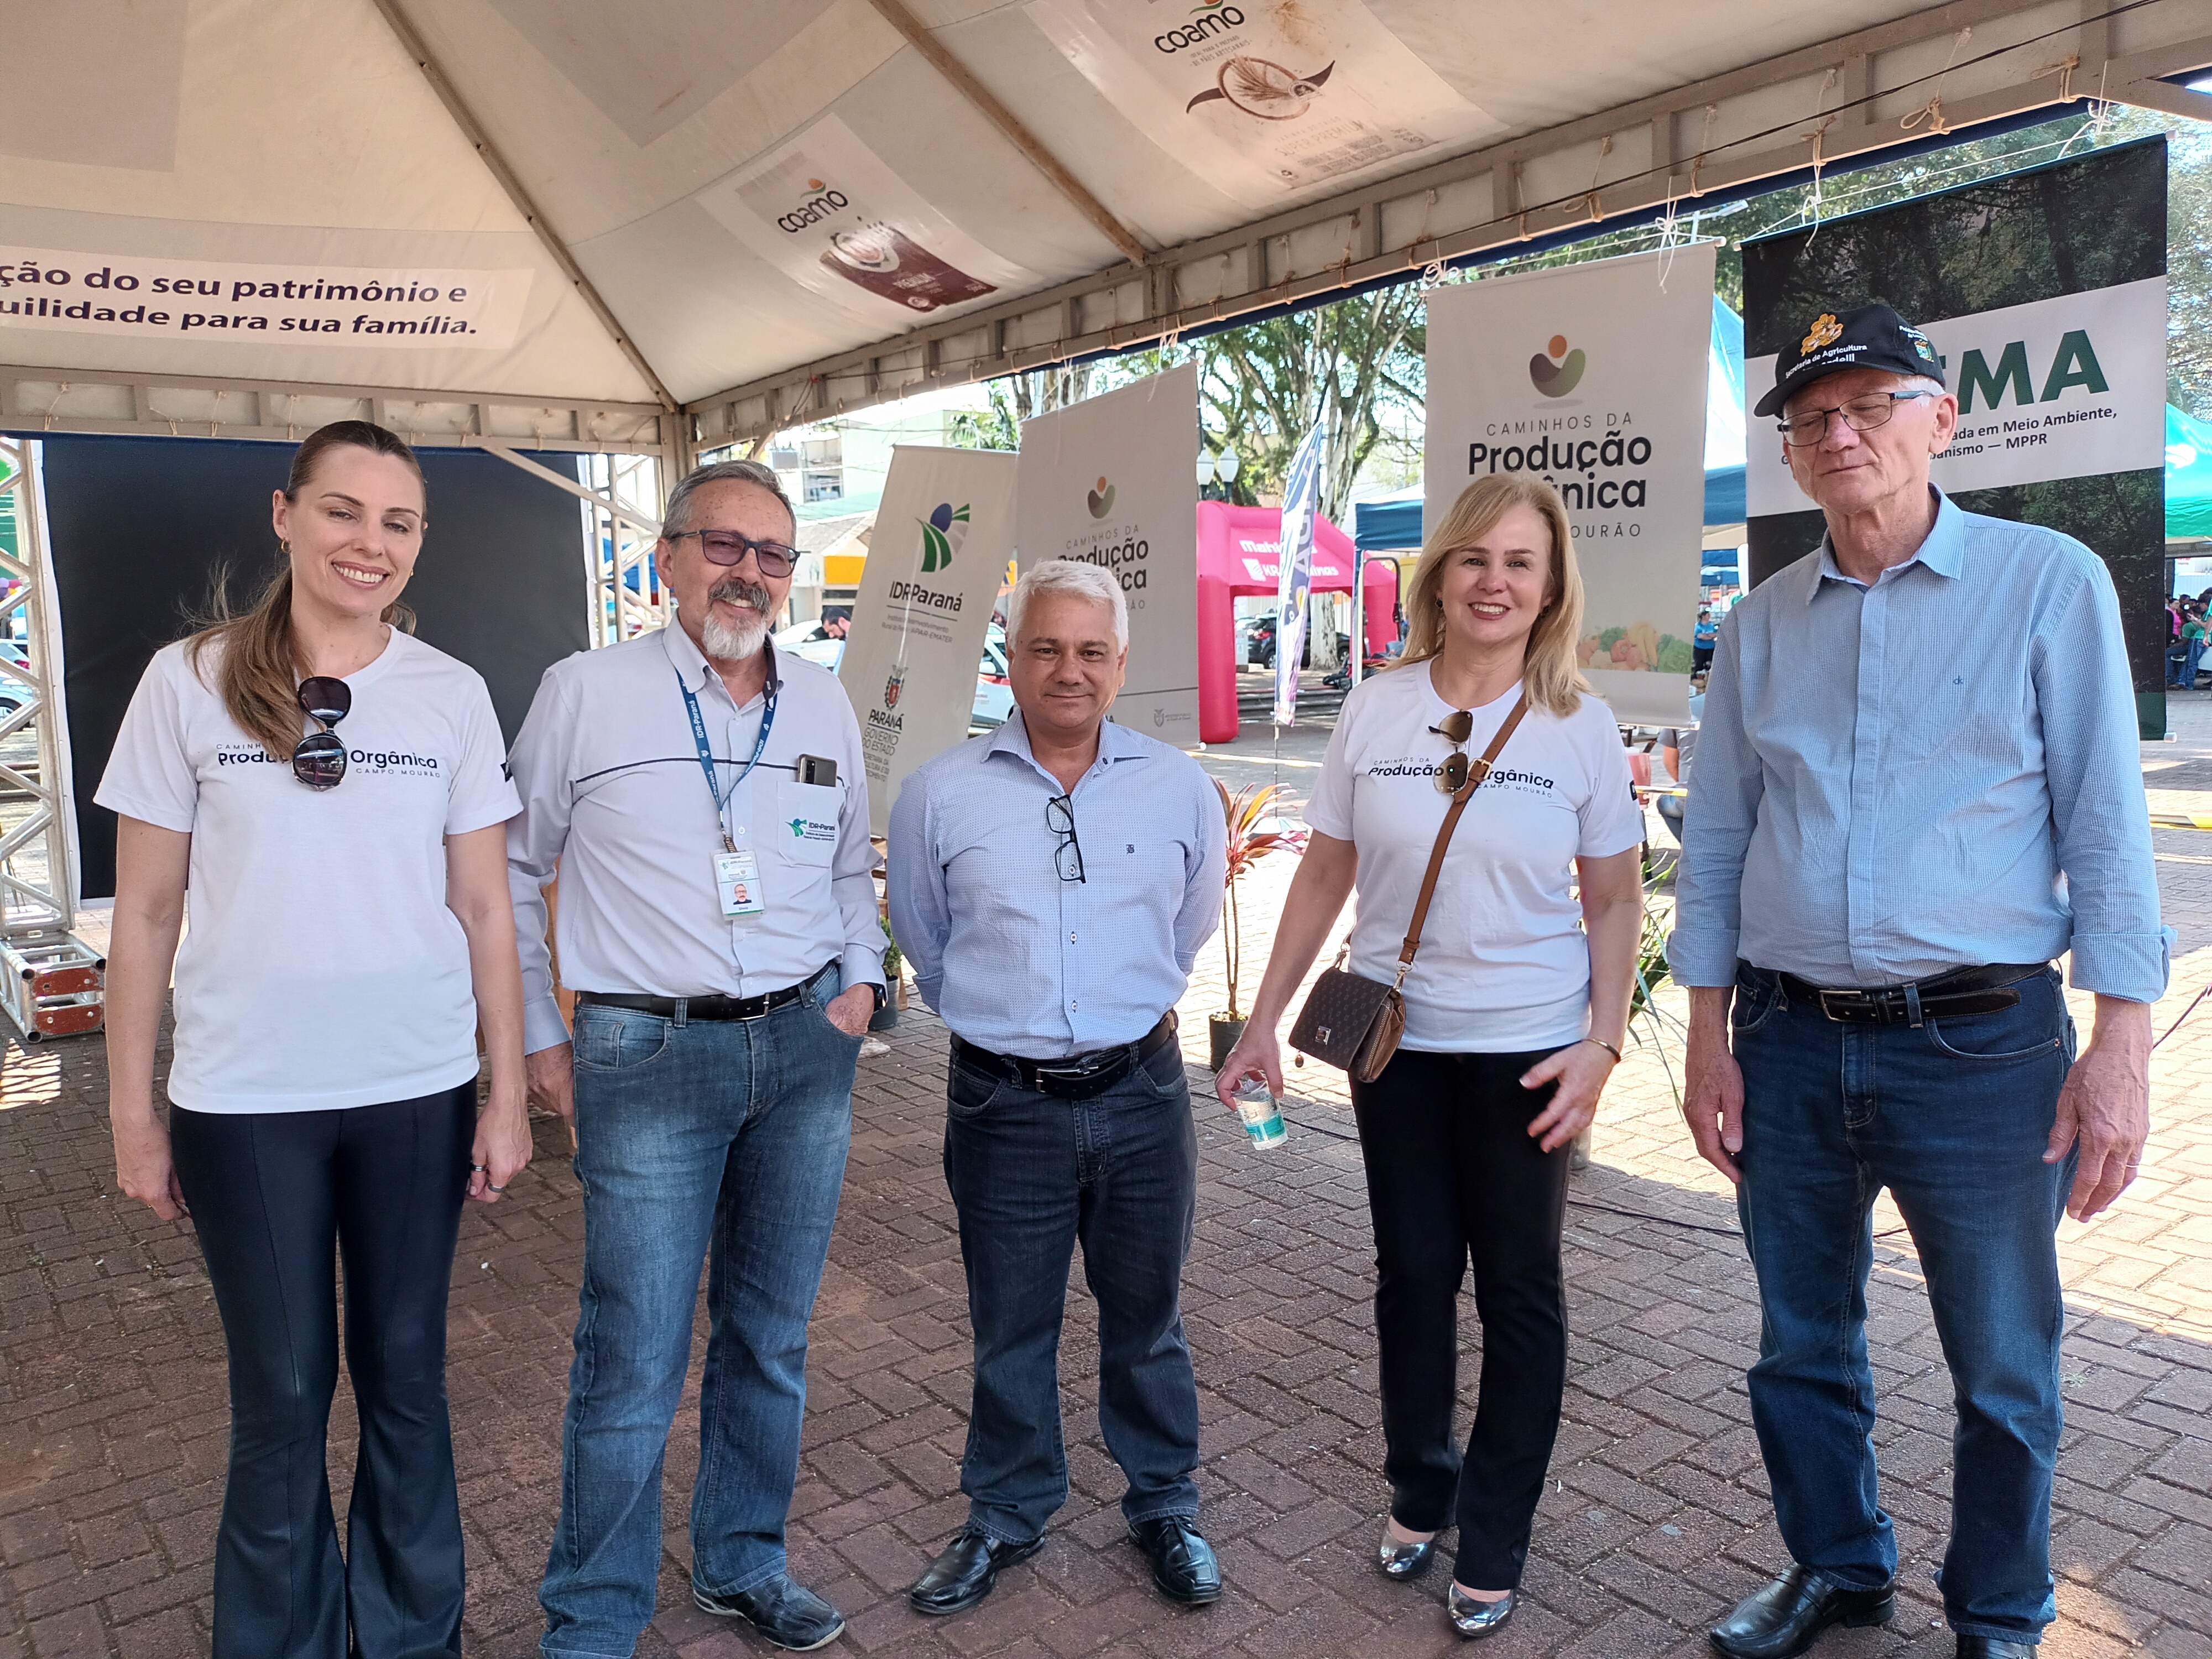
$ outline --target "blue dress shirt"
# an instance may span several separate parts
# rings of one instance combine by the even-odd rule
[[[1874,986],[1918,980],[1965,965],[2045,961],[2072,950],[2075,987],[2146,1003],[2165,990],[2170,936],[2160,927],[2136,712],[2115,591],[2103,562],[2081,544],[2044,527],[1966,514],[1937,491],[1938,517],[1916,557],[1864,586],[1841,574],[1829,542],[1758,586],[1725,618],[1714,658],[1689,790],[1669,969],[1686,986],[1729,986],[1738,958],[1828,986]]]
[[[973,738],[925,763],[905,780],[890,821],[887,885],[892,933],[914,969],[921,997],[961,1038],[986,1049],[1035,1059],[1060,1059],[1142,1037],[1182,995],[1197,952],[1218,927],[1223,906],[1226,828],[1214,784],[1187,754],[1110,721],[1101,727],[1098,757],[1072,792],[1073,817],[1086,879],[1062,880],[1054,860],[1060,837],[1048,825],[1046,805],[1062,788],[1035,760],[1018,711],[993,737]]]

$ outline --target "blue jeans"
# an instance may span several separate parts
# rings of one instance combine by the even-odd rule
[[[1874,1392],[1865,1331],[1873,1201],[1885,1186],[1892,1192],[1916,1246],[1955,1398],[1952,1534],[1938,1581],[1954,1632],[2033,1644],[2056,1614],[2049,1559],[2051,1493],[2062,1425],[2059,1359],[2064,1313],[2054,1241],[2075,1161],[2042,1162],[2075,1040],[2055,969],[2019,982],[2019,1005],[1994,1013],[1893,1027],[1841,1024],[1784,993],[1775,975],[1741,964],[1730,1024],[1746,1091],[1738,1206],[1763,1305],[1759,1358],[1748,1375],[1752,1407],[1783,1538],[1794,1559],[1844,1588],[1875,1589],[1894,1577],[1898,1558],[1889,1516],[1877,1504]]]
[[[837,1030],[823,1010],[841,982],[834,968],[798,1003],[756,1021],[688,1022],[598,1005],[580,1006],[574,1031],[578,1176],[585,1193],[585,1262],[563,1436],[561,1513],[539,1597],[549,1623],[540,1647],[545,1656],[626,1659],[653,1614],[661,1555],[662,1468],[665,1441],[686,1376],[702,1262],[708,1261],[711,1331],[701,1397],[701,1455],[690,1519],[694,1583],[714,1594],[739,1594],[785,1571],[784,1524],[799,1461],[807,1327],[826,1259],[849,1144],[852,1085],[860,1040]]]
[[[1086,1281],[1098,1305],[1100,1431],[1129,1483],[1121,1506],[1128,1522],[1197,1513],[1198,1401],[1179,1306],[1181,1275],[1194,1235],[1197,1143],[1180,1048],[1172,1041],[1127,1077],[1086,1101],[1053,1098],[953,1060],[949,1067],[945,1170],[958,1217],[974,1334],[975,1380],[961,1489],[970,1498],[970,1523],[994,1539],[1019,1543],[1037,1538],[1069,1492],[1060,1417],[1057,1358],[1073,1248],[1081,1241]]]
[[[2201,660],[2205,652],[2207,641],[2202,638],[2188,641],[2186,645],[2185,666],[2180,684],[2184,689],[2191,689],[2195,687]]]

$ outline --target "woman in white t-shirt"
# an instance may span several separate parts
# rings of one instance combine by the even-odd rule
[[[427,507],[422,475],[409,447],[381,427],[351,421],[322,428],[299,447],[272,512],[285,562],[256,609],[161,650],[139,682],[95,799],[120,816],[106,1002],[112,1117],[120,1188],[166,1218],[191,1216],[227,1334],[233,1413],[228,1479],[214,1560],[214,1650],[219,1659],[459,1655],[463,1597],[462,1544],[444,1379],[447,1297],[463,1198],[492,1202],[531,1157],[521,1053],[520,984],[507,880],[503,824],[520,807],[503,771],[501,735],[482,678],[392,624],[420,549]],[[334,1255],[344,1261],[345,1358],[359,1408],[360,1439],[343,1563],[327,1491],[324,1452],[338,1354]],[[152,1100],[157,1032],[173,963],[175,1022],[166,1130]],[[478,1024],[491,1065],[489,1106],[476,1113]],[[191,925],[178,949],[188,887]]]
[[[1568,1346],[1559,1255],[1571,1142],[1589,1123],[1623,1042],[1641,919],[1641,817],[1616,725],[1575,667],[1583,595],[1561,499],[1542,481],[1498,475],[1471,484],[1432,532],[1413,575],[1404,664],[1358,687],[1343,706],[1306,818],[1312,830],[1244,1036],[1216,1079],[1224,1103],[1248,1076],[1282,1090],[1277,1025],[1349,894],[1358,893],[1349,967],[1367,979],[1390,982],[1449,798],[1444,774],[1481,755],[1525,694],[1528,709],[1469,800],[1449,848],[1404,995],[1407,1021],[1401,1049],[1373,1084],[1352,1083],[1377,1244],[1376,1317],[1390,1511],[1377,1559],[1388,1577],[1408,1579],[1429,1565],[1437,1532],[1456,1519],[1460,1534],[1449,1616],[1463,1638],[1488,1636],[1510,1619],[1559,1414]],[[1484,1334],[1479,1404],[1464,1457],[1451,1442],[1457,1352],[1456,1297],[1471,1256]]]

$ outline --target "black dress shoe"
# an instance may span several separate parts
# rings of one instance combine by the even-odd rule
[[[702,1610],[718,1616],[742,1618],[765,1640],[787,1650],[803,1651],[821,1648],[842,1635],[845,1627],[842,1615],[824,1601],[782,1574],[747,1591],[734,1595],[721,1595],[693,1584],[695,1602]]]
[[[2033,1659],[2038,1650],[2034,1644],[1976,1636],[1960,1635],[1956,1638],[1956,1659]]]
[[[1042,1536],[1020,1544],[998,1540],[971,1527],[962,1529],[908,1591],[909,1604],[918,1612],[933,1615],[950,1614],[976,1605],[992,1591],[999,1570],[1031,1557],[1042,1547]]]
[[[1795,1563],[1789,1571],[1740,1603],[1726,1620],[1708,1632],[1712,1644],[1732,1659],[1790,1659],[1808,1650],[1822,1631],[1837,1623],[1853,1627],[1886,1624],[1894,1613],[1893,1584],[1863,1591],[1835,1587],[1811,1569]]]
[[[1203,1605],[1217,1600],[1222,1592],[1222,1581],[1214,1553],[1195,1524],[1194,1516],[1167,1516],[1130,1524],[1130,1534],[1151,1559],[1154,1584],[1170,1598],[1189,1605]]]

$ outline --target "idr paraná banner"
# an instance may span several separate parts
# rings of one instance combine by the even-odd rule
[[[696,194],[698,203],[757,253],[804,287],[879,324],[909,327],[936,312],[971,303],[1030,281],[1033,274],[990,252],[938,211],[836,116],[825,116],[794,138]]]
[[[2164,732],[2166,157],[2159,137],[2005,175],[1745,246],[1746,397],[1754,401],[1772,386],[1776,353],[1823,326],[1822,318],[1879,298],[1929,335],[1960,409],[1954,441],[1931,465],[1932,481],[1966,511],[2047,526],[2076,538],[2105,558],[2117,588],[2143,732]],[[1749,574],[1754,584],[1819,548],[1825,520],[1790,477],[1773,421],[1753,422],[1747,476]]]
[[[1117,576],[1127,605],[1130,641],[1125,684],[1108,717],[1182,748],[1198,744],[1197,696],[1195,467],[1198,443],[1196,367],[1188,363],[1030,420],[1022,425],[1018,544],[1023,568],[1045,559],[1066,558],[1098,564]]]
[[[984,641],[1012,544],[1017,459],[1004,453],[933,447],[895,447],[838,673],[860,722],[873,834],[884,835],[898,790],[908,773],[967,736]]]
[[[1705,410],[1715,254],[1711,243],[1436,289],[1428,298],[1428,419],[1425,523],[1437,526],[1476,477],[1532,474],[1556,485],[1566,506],[1587,601],[1578,655],[1589,683],[1623,723],[1675,724],[1685,722],[1702,559]]]
[[[531,270],[260,264],[0,246],[0,328],[272,344],[309,339],[317,344],[392,349],[507,349],[514,343],[535,273]]]

